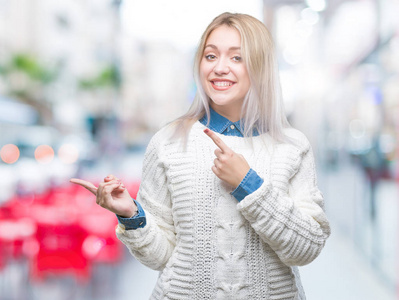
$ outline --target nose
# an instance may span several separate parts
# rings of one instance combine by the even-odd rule
[[[215,65],[214,70],[213,70],[216,75],[224,75],[229,73],[230,72],[230,68],[229,67],[228,62],[225,62],[227,61],[223,59],[219,59]]]

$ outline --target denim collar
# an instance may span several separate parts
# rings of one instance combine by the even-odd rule
[[[241,134],[242,137],[243,135],[243,131],[241,127],[241,121],[233,122],[229,120],[223,116],[214,111],[211,106],[209,106],[210,112],[210,121],[208,127],[210,129],[215,132],[222,134],[233,124],[236,128]],[[200,122],[204,125],[206,126],[208,119],[206,113],[199,121]],[[257,130],[255,129],[254,128],[253,135],[255,136],[259,135]]]

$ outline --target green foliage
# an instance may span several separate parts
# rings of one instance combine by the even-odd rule
[[[4,66],[0,66],[0,75],[5,76],[13,72],[18,71],[25,73],[30,79],[46,84],[51,82],[57,77],[58,73],[57,69],[52,69],[48,68],[41,64],[39,62],[35,57],[29,54],[18,53],[13,55],[10,59]]]
[[[79,81],[79,84],[80,88],[88,90],[98,89],[110,87],[111,88],[118,88],[120,85],[120,75],[118,70],[116,66],[114,65],[110,65],[110,66],[103,68],[98,75],[94,76],[93,78],[83,79]]]

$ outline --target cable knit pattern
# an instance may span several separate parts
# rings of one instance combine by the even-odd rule
[[[181,144],[167,139],[167,127],[155,134],[148,146],[144,160],[142,182],[137,198],[146,212],[147,224],[144,228],[126,231],[119,226],[116,231],[118,237],[138,260],[150,268],[162,271],[150,299],[229,299],[256,299],[305,300],[297,266],[309,263],[317,257],[330,233],[329,224],[323,209],[323,196],[317,188],[313,154],[308,141],[304,135],[295,129],[287,129],[285,133],[294,140],[295,144],[280,144],[272,147],[268,135],[254,137],[252,147],[241,137],[219,135],[232,150],[243,155],[251,167],[265,180],[260,188],[239,202],[230,194],[233,189],[215,176],[211,170],[216,146],[203,132],[204,126],[197,121],[193,126],[188,138],[187,151],[183,151]]]

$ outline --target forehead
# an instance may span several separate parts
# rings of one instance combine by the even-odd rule
[[[222,25],[211,32],[206,41],[205,46],[206,47],[210,45],[216,46],[218,49],[231,48],[237,48],[241,47],[241,38],[239,33],[238,30],[233,27],[230,27],[226,25]]]

